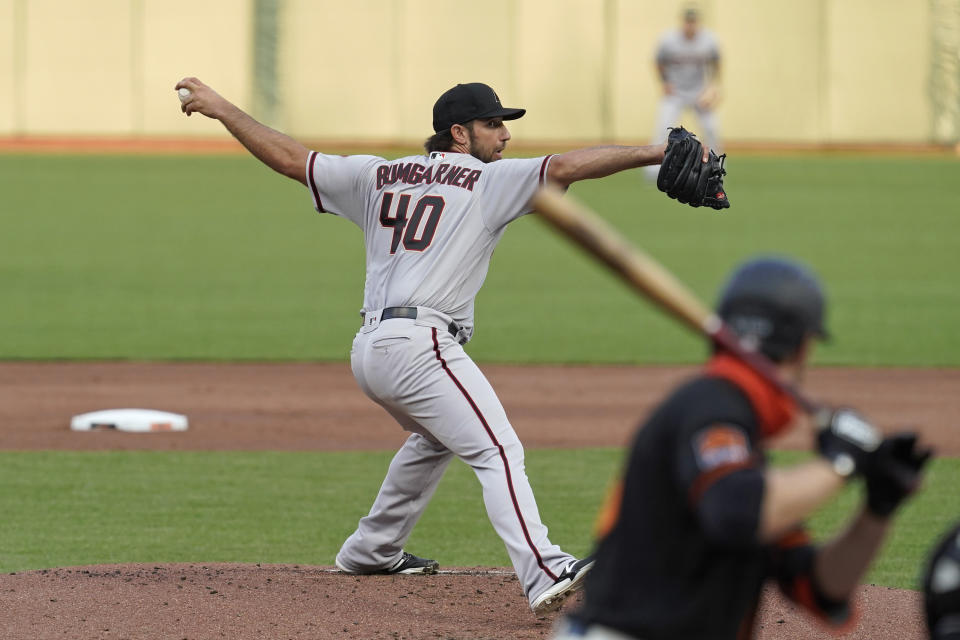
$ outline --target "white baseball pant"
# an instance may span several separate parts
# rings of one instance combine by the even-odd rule
[[[553,584],[572,557],[548,540],[547,527],[541,522],[534,496],[525,472],[523,448],[495,392],[483,374],[447,329],[451,318],[421,306],[417,319],[396,318],[379,322],[380,311],[370,313],[353,343],[351,362],[354,376],[365,393],[389,412],[407,430],[413,432],[394,457],[373,506],[338,552],[337,563],[350,570],[373,570],[388,566],[398,558],[413,528],[424,511],[453,455],[457,456],[473,469],[482,487],[483,498],[490,521],[504,543],[526,596],[531,601]]]
[[[681,117],[685,109],[692,109],[697,115],[701,130],[694,130],[700,140],[719,155],[720,153],[719,122],[715,110],[709,109],[703,109],[696,105],[696,97],[682,96],[674,94],[663,96],[660,101],[656,123],[651,137],[650,144],[657,144],[666,141],[670,128],[682,125]],[[649,165],[643,168],[647,178],[656,181],[660,165]]]

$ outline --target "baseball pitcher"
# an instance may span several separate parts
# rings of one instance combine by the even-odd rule
[[[199,80],[191,77],[178,82],[184,114],[200,113],[220,121],[254,156],[276,171],[305,184],[317,212],[344,217],[363,230],[366,250],[366,275],[361,324],[351,350],[352,372],[363,391],[411,434],[395,456],[370,511],[338,552],[335,565],[347,573],[425,574],[435,572],[439,563],[407,553],[403,547],[454,455],[470,465],[480,482],[489,519],[505,545],[531,608],[538,614],[559,608],[567,594],[579,588],[593,560],[575,558],[550,541],[525,472],[523,448],[493,388],[464,349],[474,332],[474,299],[484,281],[493,251],[510,222],[530,212],[530,199],[546,180],[566,187],[571,183],[663,161],[665,145],[596,147],[529,159],[502,159],[511,136],[505,122],[522,117],[526,110],[504,107],[494,90],[482,83],[458,84],[438,98],[433,110],[433,134],[425,144],[427,154],[390,160],[370,155],[337,156],[311,151],[290,137],[262,125]],[[710,149],[702,147],[702,160],[707,167]]]

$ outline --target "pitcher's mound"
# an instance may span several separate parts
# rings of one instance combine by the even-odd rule
[[[135,638],[149,640],[228,638],[238,640],[261,638],[369,638],[516,639],[548,638],[558,613],[542,619],[533,615],[512,572],[506,569],[472,568],[458,569],[432,576],[349,576],[329,568],[291,565],[175,564],[171,565],[106,565],[33,571],[0,576],[0,609],[15,613],[0,620],[0,636],[13,640],[37,640],[70,638]],[[847,638],[903,640],[924,638],[919,593],[865,586],[858,594],[862,622]],[[793,605],[773,596],[764,603],[758,622],[758,639],[836,638],[799,613]],[[573,597],[564,609],[576,608],[580,597]]]

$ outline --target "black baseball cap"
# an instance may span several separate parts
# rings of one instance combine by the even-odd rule
[[[448,130],[455,124],[462,124],[477,118],[492,118],[499,117],[505,120],[515,120],[525,115],[526,109],[508,108],[503,107],[498,96],[490,86],[482,83],[459,84],[442,94],[433,107],[433,126],[436,133]]]

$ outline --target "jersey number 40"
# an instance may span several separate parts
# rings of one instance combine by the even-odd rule
[[[393,229],[390,253],[395,254],[401,242],[407,251],[423,251],[431,244],[440,218],[446,202],[441,196],[425,195],[419,199],[408,218],[408,212],[411,198],[411,194],[401,194],[397,199],[396,209],[392,207],[395,194],[391,192],[384,192],[382,198],[379,219],[382,226]]]

